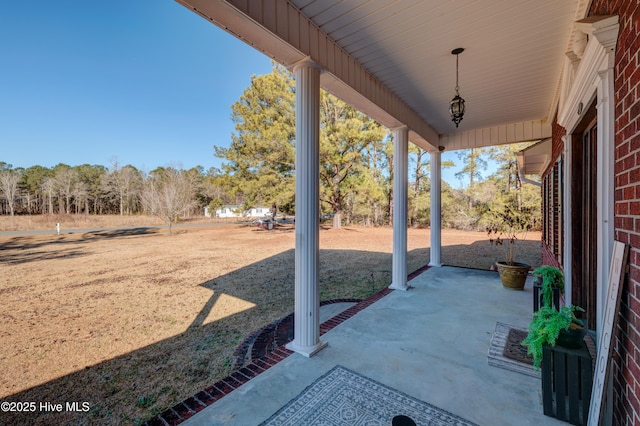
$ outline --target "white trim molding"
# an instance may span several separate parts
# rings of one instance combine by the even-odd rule
[[[563,248],[563,264],[565,287],[564,293],[565,297],[565,302],[568,306],[572,304],[572,264],[571,260],[572,248],[572,234],[573,230],[571,212],[571,207],[572,195],[569,189],[563,191],[563,206],[562,210],[564,227],[563,232],[564,247]],[[572,153],[571,145],[572,137],[568,134],[562,137],[564,145],[564,149],[563,182],[567,185],[571,182],[572,170],[573,170]]]
[[[619,29],[618,16],[594,16],[575,22],[576,28],[586,34],[589,40],[582,57],[579,61],[572,79],[566,78],[565,82],[568,86],[567,95],[558,112],[558,124],[565,128],[567,135],[572,135],[593,99],[597,99],[596,103],[598,128],[597,133],[597,185],[598,189],[597,212],[597,333],[602,331],[602,315],[607,292],[607,279],[614,239],[613,209],[614,203],[614,162],[615,132],[614,75],[615,49]],[[572,223],[566,223],[567,228],[572,228]]]
[[[568,89],[566,97],[559,107],[558,123],[571,133],[579,123],[587,107],[596,95],[600,79],[598,73],[607,69],[613,69],[615,57],[615,48],[619,26],[617,16],[607,16],[595,21],[594,17],[577,22],[576,26],[589,34],[590,38],[582,58],[579,62],[566,58],[573,64],[577,63],[577,68],[573,78],[569,75],[564,79],[564,83]],[[589,20],[589,25],[584,21]]]

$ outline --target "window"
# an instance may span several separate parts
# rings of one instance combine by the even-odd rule
[[[563,200],[563,156],[560,156],[555,164],[543,179],[542,187],[543,231],[543,240],[547,247],[554,255],[559,263],[562,264],[563,256],[563,236],[564,232],[562,200]]]

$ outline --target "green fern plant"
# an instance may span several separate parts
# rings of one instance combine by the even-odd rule
[[[562,270],[554,266],[544,265],[539,267],[532,272],[532,273],[541,277],[541,291],[543,302],[543,306],[553,307],[553,292],[555,288],[559,288],[562,294],[564,291],[564,276]]]
[[[557,340],[561,330],[567,330],[571,327],[583,327],[580,321],[575,315],[575,311],[584,312],[584,310],[578,306],[573,305],[569,306],[564,306],[557,312],[553,307],[546,305],[533,314],[533,318],[529,325],[529,332],[526,338],[522,341],[522,345],[528,347],[528,354],[532,356],[535,368],[539,369],[542,358],[543,344],[555,346]]]

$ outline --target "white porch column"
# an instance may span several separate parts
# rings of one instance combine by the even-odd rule
[[[306,61],[295,66],[293,70],[296,81],[296,215],[295,234],[296,238],[295,253],[295,293],[294,340],[287,345],[288,349],[308,357],[312,356],[327,345],[319,339],[320,334],[319,257],[319,130],[320,72],[313,62]]]
[[[393,231],[392,277],[392,283],[389,288],[399,290],[407,290],[407,246],[408,196],[407,192],[408,180],[408,127],[402,127],[393,130],[394,144],[394,157],[393,164],[394,170]]]
[[[441,151],[430,151],[430,174],[431,180],[430,197],[430,259],[429,266],[433,266],[440,267],[441,265]]]

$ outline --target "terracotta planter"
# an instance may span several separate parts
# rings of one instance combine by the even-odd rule
[[[509,265],[504,262],[497,262],[497,267],[504,287],[509,289],[520,290],[524,290],[525,283],[530,267],[529,265],[521,263],[515,262],[514,265]]]

